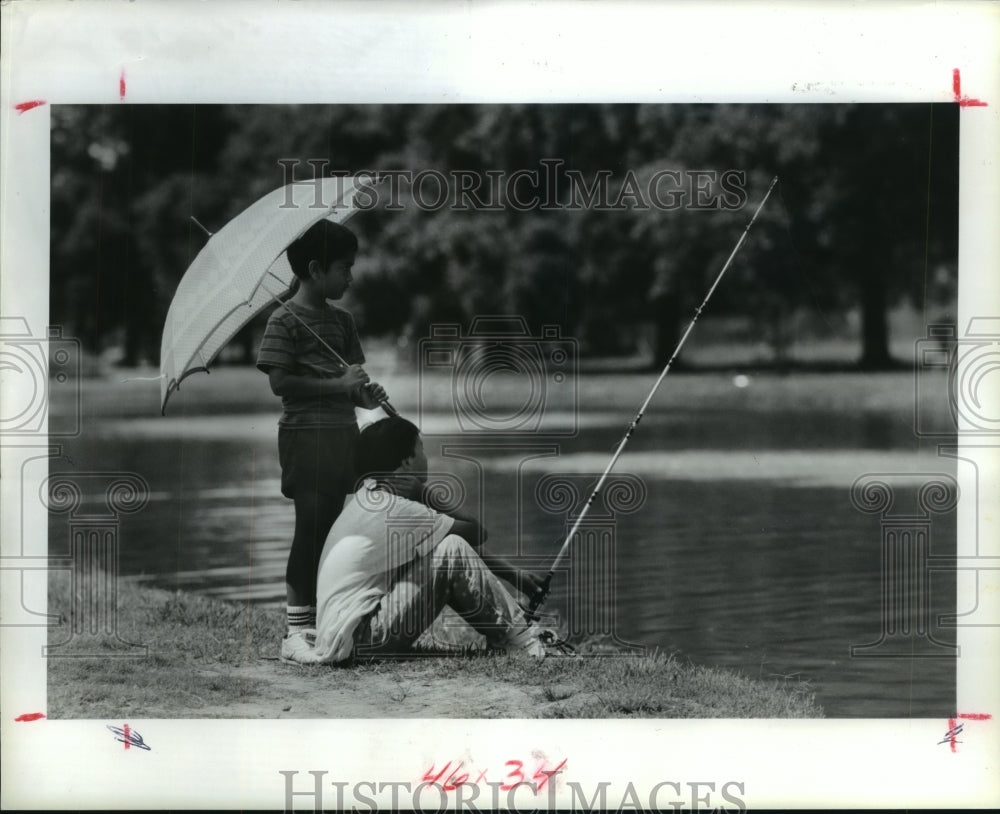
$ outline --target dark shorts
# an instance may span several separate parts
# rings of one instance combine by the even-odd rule
[[[355,453],[359,431],[355,424],[346,427],[297,429],[279,427],[279,459],[282,473],[281,490],[285,497],[294,499],[298,492],[303,491],[342,497],[354,491],[354,475]]]

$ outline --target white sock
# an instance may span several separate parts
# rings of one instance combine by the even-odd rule
[[[286,611],[287,625],[289,633],[300,632],[315,626],[315,608],[308,606],[294,606],[288,605]]]

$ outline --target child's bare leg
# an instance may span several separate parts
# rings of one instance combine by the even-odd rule
[[[289,618],[289,628],[299,627],[303,628],[314,627],[316,619],[305,619],[310,607],[315,614],[316,594],[316,582],[319,558],[328,533],[339,512],[342,501],[335,500],[332,496],[313,492],[299,492],[295,498],[295,529],[286,569],[286,590]]]

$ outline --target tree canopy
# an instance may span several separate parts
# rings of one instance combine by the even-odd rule
[[[407,171],[423,183],[398,183],[400,209],[379,207],[350,221],[363,243],[349,304],[363,333],[417,339],[435,322],[467,323],[478,314],[521,314],[533,330],[554,323],[591,353],[627,352],[634,347],[643,325],[654,327],[657,361],[662,361],[728,255],[774,174],[781,181],[712,305],[712,313],[752,316],[763,337],[780,346],[782,325],[796,312],[830,315],[857,309],[863,325],[859,364],[873,369],[890,364],[886,311],[905,298],[920,306],[957,274],[958,114],[956,105],[791,105],[520,104],[510,105],[192,106],[54,106],[52,112],[52,315],[95,352],[120,344],[127,364],[158,358],[160,333],[176,284],[205,241],[191,215],[212,231],[288,178],[288,166],[301,181],[316,172]],[[447,179],[451,198],[435,208],[439,178]],[[453,206],[462,183],[473,206]]]

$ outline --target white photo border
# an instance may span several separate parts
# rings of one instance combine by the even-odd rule
[[[959,328],[975,316],[1000,316],[1000,71],[1000,12],[991,3],[489,3],[190,2],[74,3],[54,0],[5,4],[2,31],[2,201],[2,311],[36,326],[49,325],[49,111],[52,104],[478,102],[961,102]],[[325,771],[326,807],[336,804],[332,781],[418,784],[426,766],[469,755],[484,767],[538,752],[568,762],[565,776],[590,790],[606,780],[614,806],[630,782],[643,800],[658,782],[743,782],[740,796],[749,807],[956,807],[997,805],[1000,624],[998,571],[983,570],[959,578],[959,607],[969,607],[979,592],[977,616],[993,624],[958,627],[958,712],[991,714],[991,721],[970,721],[957,752],[940,745],[947,720],[637,720],[488,720],[137,720],[129,722],[155,749],[124,751],[99,721],[15,721],[16,715],[46,710],[45,628],[2,628],[2,804],[14,808],[283,808],[286,803],[284,770],[297,771],[296,792],[309,791],[312,771]],[[957,467],[964,498],[957,519],[959,556],[1000,565],[995,522],[1000,517],[998,455],[969,441],[961,452],[977,464]],[[2,450],[2,557],[47,557],[47,515],[40,504],[20,515],[20,465],[39,450],[4,442]],[[1,570],[3,619],[21,602],[19,573]],[[369,795],[387,806],[391,787]],[[311,797],[295,797],[295,807],[313,808]],[[45,608],[45,596],[32,596],[31,608]],[[518,805],[546,805],[522,796]]]

